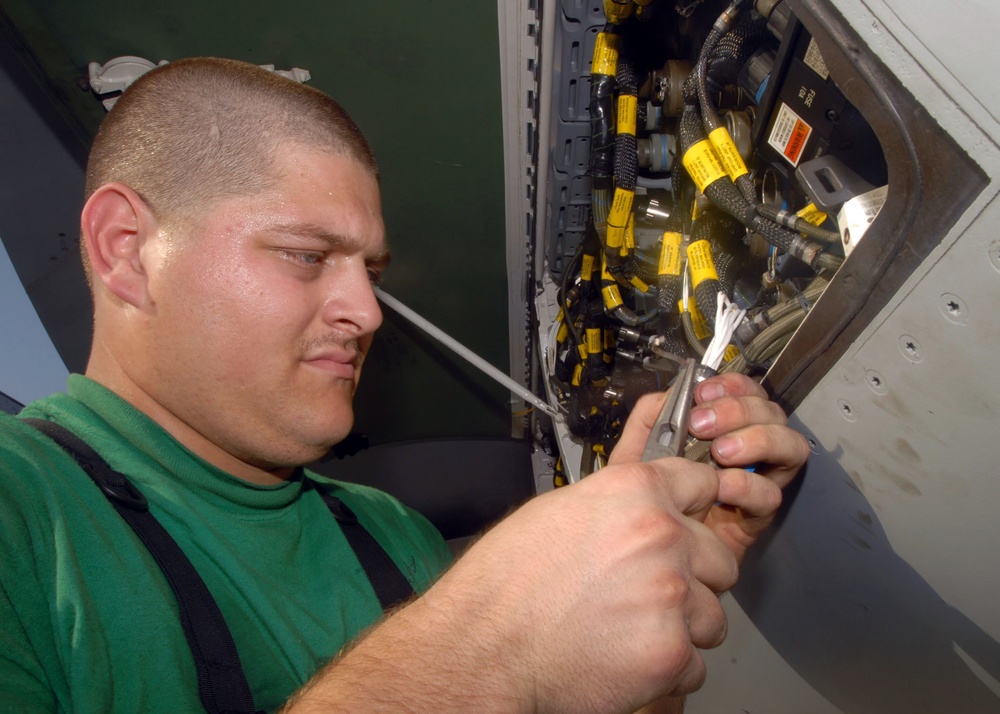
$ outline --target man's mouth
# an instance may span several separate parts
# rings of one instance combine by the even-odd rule
[[[303,360],[303,363],[309,366],[329,373],[337,377],[354,381],[356,371],[360,366],[363,357],[360,351],[353,349],[329,349],[314,354]]]

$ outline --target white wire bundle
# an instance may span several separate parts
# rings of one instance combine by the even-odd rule
[[[746,311],[731,302],[724,292],[719,292],[718,297],[715,324],[715,332],[702,358],[701,363],[717,371],[722,362],[725,351],[737,327],[744,318]]]

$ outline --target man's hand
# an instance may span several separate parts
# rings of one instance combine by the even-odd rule
[[[663,694],[682,694],[699,688],[706,674],[699,649],[718,645],[726,633],[726,619],[717,596],[735,583],[738,568],[731,552],[705,525],[685,514],[703,512],[716,501],[719,485],[716,468],[679,459],[666,459],[651,463],[636,462],[603,468],[583,481],[534,498],[483,536],[426,594],[378,626],[301,693],[290,712],[320,711],[333,702],[343,711],[391,709],[403,702],[414,711],[514,711],[630,712]]]
[[[781,490],[795,477],[810,453],[803,436],[787,427],[787,419],[780,407],[768,400],[763,388],[748,377],[737,374],[723,374],[703,381],[695,390],[696,405],[690,416],[690,433],[700,439],[712,441],[711,454],[718,465],[719,491],[717,503],[701,514],[705,522],[727,545],[740,560],[773,519],[781,500]],[[622,463],[640,458],[645,444],[643,433],[652,427],[665,398],[665,394],[649,394],[639,400],[629,419],[641,422],[644,428],[626,430],[611,456],[609,463]],[[753,473],[744,469],[750,466],[756,467]]]
[[[695,691],[703,681],[706,670],[698,649],[719,645],[726,632],[725,616],[716,596],[736,583],[736,561],[772,519],[782,491],[804,462],[808,451],[804,438],[787,428],[784,414],[751,379],[725,374],[700,384],[695,394],[699,405],[692,413],[692,434],[713,441],[712,454],[722,469],[678,458],[639,462],[665,395],[647,395],[636,405],[608,466],[577,483],[533,499],[487,533],[423,596],[383,622],[301,691],[289,712],[321,711],[334,704],[344,710],[380,710],[405,702],[411,710],[628,712],[657,699],[654,711],[679,711],[683,701],[661,698]],[[756,474],[737,468],[757,464]]]

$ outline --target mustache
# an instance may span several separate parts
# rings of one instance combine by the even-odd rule
[[[360,367],[365,357],[358,338],[348,337],[334,333],[329,335],[303,340],[299,343],[299,349],[302,354],[308,354],[315,351],[321,350],[326,347],[334,346],[344,350],[353,352],[355,356],[354,361],[356,367]]]

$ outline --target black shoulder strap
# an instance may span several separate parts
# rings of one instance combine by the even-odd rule
[[[321,496],[340,525],[345,537],[362,566],[382,606],[385,611],[404,602],[415,594],[410,583],[387,553],[378,543],[368,530],[359,522],[357,517],[351,509],[339,499],[323,490],[320,491]]]
[[[241,714],[255,712],[251,690],[246,680],[232,636],[209,590],[179,546],[149,511],[146,499],[124,475],[116,471],[84,441],[61,425],[41,419],[23,418],[24,422],[34,426],[66,450],[93,480],[146,546],[166,577],[178,602],[182,625],[196,665],[201,702],[211,714]],[[384,611],[405,601],[414,594],[413,588],[391,558],[359,521],[353,511],[336,497],[320,489],[320,495],[337,521],[371,583]]]
[[[64,427],[46,420],[24,418],[25,422],[40,430],[73,456],[143,542],[162,570],[178,602],[182,626],[193,656],[197,672],[199,695],[205,709],[212,714],[242,714],[255,712],[251,690],[246,680],[232,636],[210,592],[187,557],[173,539],[149,511],[146,499],[123,474],[113,470],[88,444]]]

